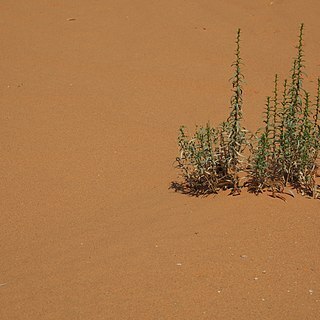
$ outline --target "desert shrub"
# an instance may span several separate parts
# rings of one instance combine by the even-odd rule
[[[280,194],[288,192],[289,188],[294,188],[301,194],[320,199],[320,189],[316,182],[320,145],[320,79],[318,79],[315,103],[312,103],[310,94],[304,87],[305,66],[303,40],[304,25],[301,23],[297,50],[297,54],[293,61],[289,81],[284,79],[281,102],[279,99],[279,77],[275,74],[273,96],[267,98],[264,115],[264,126],[248,138],[248,131],[242,126],[243,114],[243,87],[244,77],[241,70],[242,62],[240,54],[240,38],[241,32],[238,28],[236,41],[235,60],[232,65],[234,73],[231,79],[232,89],[232,95],[230,101],[230,113],[226,121],[216,127],[209,125],[197,127],[193,135],[189,136],[187,130],[184,126],[180,127],[178,142],[180,154],[176,159],[177,166],[180,170],[182,178],[180,182],[172,182],[172,187],[178,191],[196,196],[216,193],[220,190],[230,189],[232,195],[238,195],[244,187],[256,194],[269,190],[272,196],[283,198]]]
[[[244,161],[243,152],[246,145],[246,130],[241,126],[243,101],[242,94],[242,85],[244,78],[241,72],[240,41],[240,28],[237,33],[236,46],[236,58],[232,65],[234,69],[234,74],[232,78],[232,89],[233,93],[230,102],[230,114],[226,121],[216,128],[211,127],[209,123],[204,127],[197,127],[193,136],[189,137],[184,126],[180,127],[180,132],[178,140],[180,155],[176,160],[177,166],[181,171],[183,179],[182,183],[173,183],[173,187],[185,193],[196,195],[207,195],[212,193],[216,193],[221,189],[231,189],[232,194],[240,194],[240,174],[244,169]]]

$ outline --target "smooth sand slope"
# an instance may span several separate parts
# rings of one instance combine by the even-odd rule
[[[320,203],[299,196],[286,202],[265,196],[257,197],[245,193],[238,197],[217,196],[204,199],[186,197],[167,188],[178,176],[172,165],[177,154],[176,137],[179,124],[186,124],[191,128],[208,120],[217,125],[228,115],[231,69],[237,27],[243,28],[242,54],[246,79],[244,112],[247,126],[253,130],[261,125],[261,115],[266,95],[271,93],[274,73],[278,72],[282,80],[290,68],[300,22],[306,23],[307,86],[314,89],[316,77],[320,74],[320,3],[316,0],[256,0],[134,0],[55,0],[2,0],[0,4],[0,146],[0,320],[147,319],[267,319],[320,320]]]

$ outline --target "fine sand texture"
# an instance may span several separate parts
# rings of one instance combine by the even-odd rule
[[[245,192],[234,198],[225,193],[205,198],[196,198],[176,193],[168,187],[179,176],[173,165],[177,152],[178,127],[183,123],[191,129],[208,121],[216,125],[228,116],[231,87],[227,79],[231,78],[237,27],[242,29],[243,72],[246,78],[244,90],[244,125],[252,130],[261,127],[265,96],[272,93],[274,73],[279,73],[281,79],[288,75],[296,48],[300,23],[305,22],[306,86],[315,92],[316,78],[320,73],[320,2],[316,0],[81,0],[1,0],[0,5],[0,262],[0,320],[177,319],[181,320],[218,319],[256,320],[261,319],[320,320],[320,202],[299,195],[284,202],[264,194],[257,197]]]

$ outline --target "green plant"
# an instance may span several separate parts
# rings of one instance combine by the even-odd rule
[[[284,79],[282,99],[279,103],[278,92],[279,77],[275,74],[273,96],[267,98],[265,110],[264,128],[260,129],[248,140],[247,135],[247,130],[242,127],[243,113],[243,87],[244,77],[241,71],[242,60],[240,56],[240,38],[241,32],[238,28],[236,43],[235,60],[232,65],[234,73],[231,79],[232,87],[232,96],[230,102],[230,114],[226,121],[216,128],[212,127],[208,124],[204,127],[197,127],[195,132],[191,138],[187,134],[185,127],[181,127],[178,141],[180,156],[176,158],[177,166],[181,171],[183,180],[179,183],[173,183],[172,187],[182,192],[194,195],[206,195],[217,192],[222,189],[230,189],[232,195],[238,195],[244,186],[251,192],[258,194],[268,190],[272,192],[272,196],[284,199],[280,194],[289,192],[285,188],[292,187],[302,194],[316,198],[320,198],[319,186],[316,182],[320,145],[320,78],[318,78],[316,100],[312,105],[309,92],[304,89],[303,82],[305,73],[304,48],[303,34],[305,25],[301,24],[297,49],[297,55],[294,59],[289,81]],[[250,145],[248,155],[245,148]],[[244,183],[240,183],[240,179],[244,179]]]
[[[182,183],[173,183],[174,188],[188,194],[197,195],[207,195],[211,193],[216,193],[221,189],[231,189],[231,193],[235,195],[240,193],[239,174],[243,169],[243,157],[242,153],[246,143],[246,130],[241,126],[243,101],[242,96],[242,85],[244,77],[241,72],[240,41],[240,28],[237,33],[236,44],[236,58],[232,66],[234,69],[234,74],[232,78],[232,96],[230,102],[230,114],[227,120],[221,124],[218,128],[214,128],[207,124],[206,127],[197,127],[193,137],[189,137],[184,126],[180,127],[180,131],[178,139],[178,143],[180,151],[180,155],[176,160],[177,166],[181,171],[183,179]]]
[[[303,33],[304,25],[301,24],[299,36],[299,40],[297,56],[294,60],[291,72],[291,83],[288,89],[288,97],[286,105],[283,106],[284,128],[284,137],[285,142],[282,149],[284,158],[283,167],[283,172],[285,179],[285,186],[289,183],[297,186],[298,180],[297,174],[299,170],[297,166],[298,166],[300,142],[299,139],[299,127],[301,123],[303,103],[302,93],[303,89],[303,71],[305,67],[303,57]]]
[[[243,97],[243,91],[242,86],[244,79],[241,69],[242,60],[240,56],[240,38],[241,30],[238,29],[236,41],[236,50],[235,54],[236,58],[232,65],[234,68],[234,74],[232,78],[232,88],[233,93],[231,98],[230,105],[231,111],[227,120],[228,126],[227,155],[225,161],[225,165],[228,179],[232,188],[232,194],[236,195],[240,193],[239,180],[239,174],[243,169],[243,153],[246,142],[246,130],[242,127],[241,122],[243,117],[242,113]]]
[[[178,142],[180,150],[180,156],[176,158],[177,163],[177,167],[181,169],[181,170],[184,181],[181,185],[176,184],[176,188],[178,188],[185,193],[188,193],[194,195],[204,195],[217,192],[219,183],[219,176],[217,173],[217,166],[218,160],[217,155],[214,150],[214,146],[217,140],[217,133],[215,129],[210,127],[209,123],[204,127],[198,127],[191,140],[187,135],[185,126],[180,127],[180,133],[178,138]]]
[[[262,193],[265,188],[270,186],[270,162],[272,154],[271,151],[271,147],[273,147],[272,139],[270,139],[270,134],[271,130],[270,125],[271,112],[270,97],[267,97],[266,105],[265,110],[265,127],[261,134],[257,133],[255,137],[256,142],[251,144],[256,146],[251,148],[251,153],[252,155],[249,164],[249,169],[248,171],[249,179],[246,184],[249,190],[250,191],[256,194]]]

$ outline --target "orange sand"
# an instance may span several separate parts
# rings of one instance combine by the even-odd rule
[[[237,28],[242,28],[242,54],[246,79],[244,112],[247,126],[253,130],[261,125],[261,115],[266,95],[272,93],[274,73],[278,72],[282,80],[290,68],[300,22],[306,23],[307,85],[314,88],[316,78],[320,73],[320,3],[316,0],[227,0],[116,0],[59,0],[35,1],[2,0],[0,4],[0,89],[1,93],[0,132],[0,212],[0,320],[145,319],[235,319],[239,320],[276,319],[320,319],[320,202],[298,196],[285,202],[265,196],[256,197],[245,193],[239,197],[216,196],[203,199],[186,197],[167,188],[178,175],[172,164],[177,154],[176,136],[181,123],[193,128],[209,119],[214,124],[220,123],[228,114],[234,42]]]

